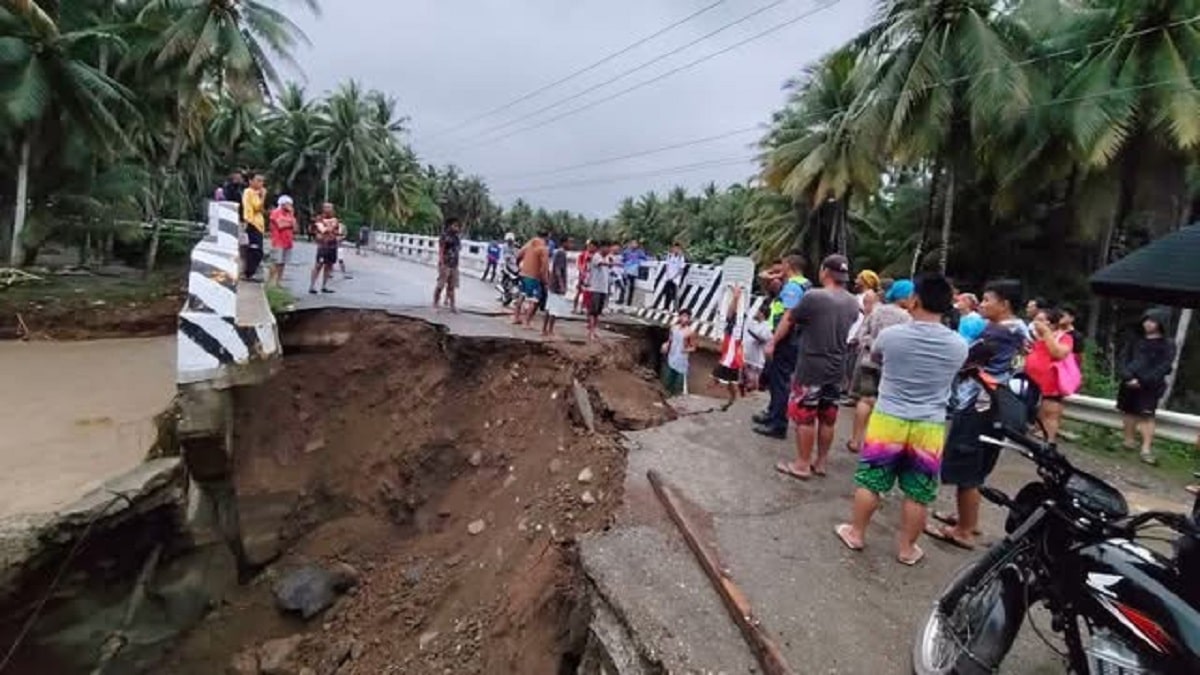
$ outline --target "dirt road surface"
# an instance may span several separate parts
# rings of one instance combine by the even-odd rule
[[[0,390],[0,500],[0,518],[23,513],[45,513],[66,505],[107,480],[140,464],[157,436],[153,418],[165,409],[175,393],[175,338],[170,337],[70,342],[0,342],[0,369],[4,383]]]

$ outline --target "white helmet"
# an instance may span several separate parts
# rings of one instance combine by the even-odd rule
[[[509,232],[505,234],[505,240],[506,242],[510,242],[515,241],[516,238],[514,233],[510,232]]]

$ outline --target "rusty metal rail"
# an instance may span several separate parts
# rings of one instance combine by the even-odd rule
[[[715,554],[699,540],[695,529],[679,506],[670,488],[656,471],[651,470],[646,474],[649,482],[717,592],[761,666],[765,675],[794,675],[775,642],[754,614],[747,597],[722,569]]]

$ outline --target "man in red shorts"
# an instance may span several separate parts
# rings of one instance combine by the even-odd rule
[[[834,254],[822,261],[819,277],[821,288],[805,293],[800,302],[782,318],[767,353],[773,353],[776,344],[791,338],[794,330],[799,339],[799,354],[788,405],[788,416],[796,426],[797,461],[779,462],[775,470],[792,477],[802,479],[825,475],[829,451],[833,441],[845,361],[848,353],[847,340],[850,329],[860,315],[858,301],[846,288],[850,278],[849,264],[845,256]],[[817,459],[813,460],[814,444],[817,448]]]

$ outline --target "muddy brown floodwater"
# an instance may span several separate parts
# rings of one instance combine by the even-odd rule
[[[229,672],[256,673],[267,641],[298,634],[285,650],[285,673],[554,673],[571,669],[583,645],[587,619],[573,542],[579,534],[606,527],[621,499],[626,460],[616,432],[662,423],[672,415],[652,372],[641,366],[647,343],[629,338],[596,345],[457,338],[424,323],[369,313],[322,312],[295,319],[286,331],[349,337],[335,350],[292,354],[269,383],[237,394],[236,479],[244,526],[254,531],[256,503],[280,517],[266,526],[284,539],[284,554],[189,633],[154,672],[194,675]],[[284,571],[308,562],[350,565],[361,581],[324,613],[306,622],[277,613],[271,587]],[[588,434],[575,408],[571,385],[577,378],[589,391],[598,431]]]

